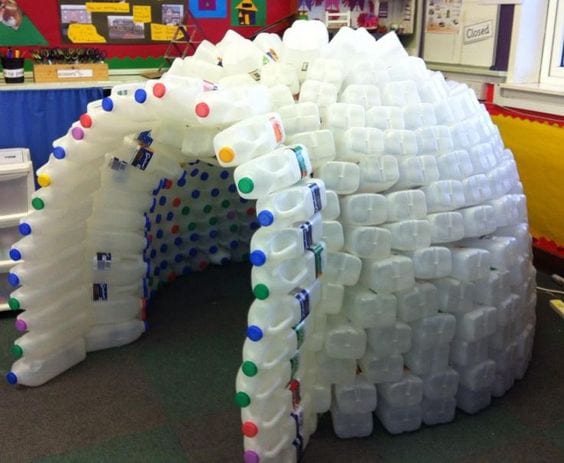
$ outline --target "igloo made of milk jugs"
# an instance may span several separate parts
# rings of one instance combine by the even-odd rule
[[[12,384],[39,386],[84,359],[87,352],[131,343],[146,330],[144,311],[147,299],[167,282],[215,264],[251,260],[251,286],[255,299],[249,310],[241,367],[237,374],[235,402],[241,410],[245,462],[297,462],[317,424],[318,414],[330,411],[335,432],[341,438],[370,436],[375,416],[392,435],[454,420],[456,407],[471,415],[489,405],[492,397],[502,396],[527,370],[534,335],[536,294],[525,201],[515,162],[483,105],[466,85],[444,80],[442,73],[429,71],[421,59],[407,56],[394,33],[375,41],[365,30],[344,28],[329,42],[326,27],[318,21],[297,21],[282,37],[262,33],[252,42],[230,31],[219,44],[203,42],[193,56],[177,60],[161,79],[115,87],[109,97],[92,103],[64,137],[54,141],[51,158],[37,173],[41,188],[33,195],[31,214],[19,225],[23,237],[9,253],[17,262],[8,279],[15,288],[9,307],[26,310],[17,317],[16,328],[24,333],[11,348],[17,359],[6,379]]]

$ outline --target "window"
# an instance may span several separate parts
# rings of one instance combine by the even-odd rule
[[[564,85],[564,0],[549,0],[547,20],[541,68],[540,82],[550,84],[560,84]]]

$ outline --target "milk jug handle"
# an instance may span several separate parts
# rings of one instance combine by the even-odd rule
[[[275,416],[270,420],[263,423],[262,427],[268,429],[274,427],[279,419],[288,411],[283,408],[281,408]]]
[[[270,362],[264,364],[264,368],[268,369],[272,368],[282,361],[284,361],[284,360],[287,355],[287,348],[281,355],[274,359]]]
[[[281,387],[281,381],[279,381],[283,378],[281,376],[278,378],[278,382],[275,382],[270,388],[265,391],[261,393],[256,395],[257,399],[260,400],[266,399],[275,391]]]

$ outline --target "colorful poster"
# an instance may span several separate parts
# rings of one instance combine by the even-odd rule
[[[99,1],[77,0],[59,0],[61,24],[63,39],[64,43],[103,43],[126,44],[164,42],[170,41],[175,35],[178,25],[183,23],[186,11],[186,0],[135,0],[123,1],[113,0]]]
[[[231,22],[232,26],[264,26],[266,22],[266,0],[231,0]]]
[[[457,33],[460,28],[460,17],[462,0],[429,0],[427,5],[426,16],[426,24],[425,31],[435,33]]]
[[[48,44],[46,40],[25,14],[19,6],[16,0],[0,0],[0,44],[3,46],[17,46],[44,45]]]
[[[189,0],[189,7],[192,14],[195,18],[227,18],[227,0]]]

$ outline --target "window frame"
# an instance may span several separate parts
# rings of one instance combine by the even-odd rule
[[[542,52],[542,56],[539,82],[549,84],[564,85],[564,65],[563,61],[564,43],[564,0],[549,0],[547,18],[545,37]]]

